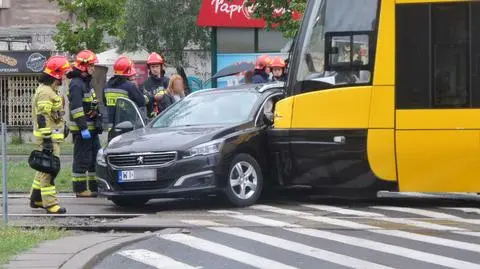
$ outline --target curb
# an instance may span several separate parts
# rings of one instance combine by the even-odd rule
[[[103,242],[77,253],[59,267],[59,269],[71,269],[75,268],[82,269],[91,269],[99,262],[106,257],[110,255],[116,251],[128,245],[157,236],[155,233],[149,233],[147,234],[133,235]]]

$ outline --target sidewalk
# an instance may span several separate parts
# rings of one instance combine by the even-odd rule
[[[106,234],[100,233],[90,233],[66,237],[58,240],[50,241],[45,242],[34,248],[13,258],[4,268],[9,269],[43,269],[47,268],[52,269],[56,268],[61,269],[88,269],[95,265],[98,261],[125,246],[148,238],[155,235],[151,233],[134,234],[130,233]]]

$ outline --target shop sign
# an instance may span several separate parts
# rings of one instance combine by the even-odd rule
[[[44,65],[47,60],[50,56],[50,51],[0,51],[0,74],[31,73],[39,73],[43,71]]]
[[[244,6],[244,2],[248,0],[203,0],[201,9],[198,18],[197,23],[199,26],[210,27],[226,27],[249,28],[263,28],[267,25],[263,19],[257,19],[253,18],[253,13],[255,9],[255,6],[249,7]],[[280,15],[285,13],[286,9],[276,9],[274,13]],[[300,19],[301,15],[296,14],[293,16],[297,19]]]

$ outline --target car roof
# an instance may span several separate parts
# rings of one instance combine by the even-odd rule
[[[233,86],[222,88],[215,88],[203,89],[192,93],[192,95],[203,94],[208,94],[218,92],[232,92],[247,91],[256,92],[261,94],[266,93],[277,92],[284,88],[284,82],[270,82],[272,83],[258,84],[245,84]]]

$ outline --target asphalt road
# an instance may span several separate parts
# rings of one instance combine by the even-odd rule
[[[478,196],[457,195],[452,197],[424,195],[420,198],[406,194],[375,200],[352,200],[325,198],[277,199],[273,201],[266,200],[252,207],[238,209],[218,205],[215,200],[195,201],[153,201],[145,209],[135,211],[147,214],[134,218],[129,218],[118,222],[118,226],[146,226],[158,231],[155,238],[129,245],[100,261],[94,269],[161,268],[169,269],[190,268],[232,269],[259,268],[279,269],[288,268],[397,268],[420,269],[427,268],[480,268],[480,200]],[[133,213],[113,207],[100,201],[96,206],[99,211]]]

